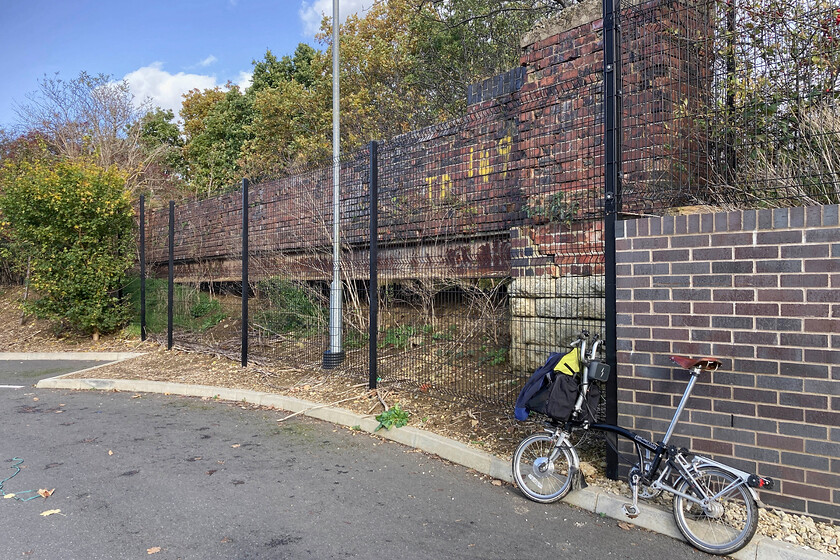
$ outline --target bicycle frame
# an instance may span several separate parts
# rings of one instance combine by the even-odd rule
[[[574,344],[579,344],[581,354],[582,370],[581,390],[575,405],[574,412],[568,423],[572,430],[562,430],[558,444],[563,443],[574,451],[575,469],[579,468],[579,459],[570,441],[571,431],[576,428],[593,429],[614,434],[633,442],[637,455],[641,479],[654,490],[661,490],[674,494],[701,505],[716,499],[730,491],[733,487],[743,484],[749,491],[756,502],[761,503],[756,492],[750,484],[751,474],[694,453],[691,462],[687,461],[683,455],[690,453],[687,449],[679,450],[669,444],[681,416],[686,406],[702,370],[699,366],[689,369],[690,378],[665,434],[661,442],[654,443],[632,431],[616,425],[604,423],[590,423],[579,420],[590,385],[588,377],[588,365],[595,359],[600,341],[596,339],[587,356],[586,349],[586,339],[582,338]],[[724,489],[712,496],[708,496],[706,490],[697,484],[692,472],[702,466],[712,466],[726,471],[738,478],[739,482]],[[679,479],[685,479],[701,499],[680,492],[665,482],[673,470],[680,474],[675,486],[679,486]],[[643,454],[648,451],[648,462]],[[666,464],[662,469],[663,460]]]
[[[698,359],[672,355],[672,360],[690,374],[683,394],[661,441],[653,442],[633,431],[614,424],[593,421],[595,411],[588,409],[588,397],[592,382],[608,380],[609,370],[598,358],[599,336],[590,337],[588,332],[582,331],[573,345],[580,350],[580,386],[572,413],[565,419],[555,418],[545,423],[545,430],[550,435],[534,434],[523,439],[513,456],[513,476],[521,491],[529,498],[540,503],[550,503],[563,498],[572,490],[586,486],[580,469],[581,464],[576,445],[571,442],[574,431],[598,430],[608,435],[607,444],[613,445],[612,436],[632,442],[637,460],[634,466],[631,458],[628,476],[632,493],[632,502],[622,504],[622,510],[630,519],[640,515],[639,499],[652,499],[664,491],[672,495],[674,517],[678,528],[688,541],[699,550],[713,554],[726,555],[743,548],[755,534],[758,526],[758,507],[763,507],[757,495],[757,489],[773,489],[773,479],[746,472],[672,444],[672,438],[701,373],[718,369],[722,364],[720,359],[707,357]]]

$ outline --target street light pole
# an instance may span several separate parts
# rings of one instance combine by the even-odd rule
[[[339,0],[333,0],[332,41],[332,52],[333,74],[332,78],[333,92],[333,275],[330,293],[330,318],[329,331],[330,337],[329,348],[324,354],[323,365],[324,369],[332,369],[341,364],[345,356],[342,345],[342,286],[340,274],[340,244],[339,239],[340,231],[339,227],[340,215],[340,166],[339,73]]]

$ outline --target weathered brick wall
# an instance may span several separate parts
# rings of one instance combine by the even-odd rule
[[[603,333],[604,318],[603,241],[603,163],[602,24],[600,4],[583,2],[525,38],[523,60],[529,70],[520,93],[519,144],[522,154],[520,189],[527,204],[546,204],[562,193],[562,203],[577,210],[578,220],[567,223],[541,223],[538,216],[511,230],[511,283],[512,345],[520,350],[512,354],[514,367],[528,372],[542,364],[547,353],[563,347],[582,329]],[[696,155],[688,148],[698,139],[683,119],[677,118],[682,106],[695,105],[707,82],[708,57],[686,58],[686,37],[696,38],[703,28],[704,20],[680,1],[656,0],[632,4],[623,11],[622,69],[625,116],[624,127],[623,211],[668,207],[687,182],[686,174],[697,175]]]
[[[601,237],[600,198],[603,187],[601,160],[602,70],[601,4],[589,2],[574,6],[561,17],[536,30],[524,39],[522,61],[529,70],[519,94],[520,195],[531,208],[545,208],[554,202],[555,210],[567,210],[571,219],[554,221],[532,210],[530,219],[511,228],[510,295],[512,366],[516,371],[531,372],[545,361],[547,354],[565,346],[582,327],[598,332],[603,322],[603,247]],[[587,215],[592,220],[580,220]]]
[[[761,493],[765,503],[822,518],[840,519],[840,235],[837,205],[640,219],[620,223],[617,245],[620,423],[653,438],[661,438],[686,385],[688,373],[673,367],[669,355],[716,356],[725,362],[721,371],[702,374],[680,424],[676,443],[719,458],[732,465],[779,479],[781,491]]]
[[[713,56],[715,0],[662,0],[632,3],[622,12],[622,52],[621,75],[624,96],[622,126],[622,166],[623,184],[620,208],[625,213],[655,214],[669,208],[685,205],[708,185],[710,171],[708,125],[700,115],[708,115],[713,87]]]
[[[558,19],[547,22],[523,40],[521,67],[476,85],[469,93],[472,101],[462,119],[406,134],[380,146],[380,244],[384,248],[432,239],[473,238],[479,236],[509,237],[510,228],[542,223],[528,214],[528,207],[542,205],[559,192],[577,217],[600,217],[603,180],[601,2],[588,0],[568,9]],[[251,187],[253,251],[294,251],[302,248],[329,244],[327,232],[331,231],[332,168],[326,168]],[[682,75],[692,70],[681,65],[663,70],[649,36],[670,37],[671,28],[649,26],[627,44],[634,54],[628,68],[631,75],[647,76],[646,80],[629,79],[625,105],[654,116],[644,124],[648,137],[631,126],[628,131],[628,145],[638,146],[638,141],[650,138],[651,126],[661,126],[673,114],[679,92],[686,89]],[[177,205],[175,265],[194,259],[236,258],[241,234],[240,193]],[[365,245],[369,218],[367,158],[363,156],[341,164],[342,238],[350,244]],[[162,262],[166,260],[166,210],[151,213],[149,260]],[[675,92],[656,95],[652,90],[662,86],[665,76],[675,84]],[[644,5],[662,5],[665,14],[672,12],[673,0],[653,0]]]
[[[572,6],[528,35],[522,43],[521,67],[476,85],[469,91],[471,102],[464,118],[398,137],[380,146],[380,274],[392,280],[422,276],[452,278],[511,277],[511,361],[516,371],[531,371],[582,327],[600,331],[603,324],[603,72],[601,2],[588,0]],[[705,74],[694,66],[708,63],[706,58],[677,64],[685,36],[694,34],[698,25],[678,0],[650,0],[625,9],[626,19],[636,24],[626,35],[624,105],[627,109],[625,203],[628,208],[636,196],[645,207],[653,188],[663,203],[662,188],[684,182],[684,174],[693,168],[671,122],[683,99],[696,97]],[[293,270],[307,278],[329,278],[332,192],[332,169],[327,169],[252,187],[251,251],[262,256],[266,270]],[[178,206],[176,213],[176,275],[180,278],[237,279],[242,218],[238,193]],[[363,262],[369,216],[367,159],[361,158],[342,164],[342,239],[357,251],[347,258]],[[154,214],[150,261],[166,261],[165,213]],[[649,158],[651,148],[658,150],[659,158]],[[636,11],[649,17],[634,21]]]
[[[543,23],[523,40],[520,67],[470,87],[470,103],[463,118],[394,138],[380,147],[380,207],[383,242],[426,236],[508,233],[508,228],[531,224],[523,209],[561,191],[569,203],[577,205],[579,216],[600,215],[603,168],[602,153],[602,29],[600,1],[588,0],[567,9],[557,18]],[[655,14],[626,32],[625,106],[630,118],[625,132],[627,167],[626,189],[632,193],[634,183],[644,184],[654,171],[635,161],[647,147],[679,144],[665,132],[665,123],[673,120],[681,100],[703,85],[695,80],[702,73],[674,53],[682,43],[673,37],[676,28],[687,34],[696,25],[678,0],[651,0],[626,9],[626,20],[634,23],[633,13]],[[252,186],[252,223],[255,230],[275,233],[251,241],[268,249],[294,247],[295,238],[281,232],[296,231],[332,207],[332,167]],[[201,248],[204,257],[216,258],[233,253],[241,221],[238,192],[178,206],[176,233],[178,247]],[[368,168],[365,154],[341,164],[343,233],[351,244],[366,241]],[[650,165],[657,170],[685,167],[681,151],[670,150]],[[153,213],[152,223],[161,228],[166,220],[165,211]],[[212,232],[214,240],[195,240]],[[282,205],[281,212],[266,207],[270,204]],[[176,261],[189,257],[176,250]],[[306,237],[306,244],[324,239]],[[648,116],[640,124],[638,115]],[[162,256],[152,252],[152,260]]]

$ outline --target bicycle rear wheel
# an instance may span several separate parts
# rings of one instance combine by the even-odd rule
[[[698,549],[711,554],[724,555],[730,554],[744,547],[755,534],[758,522],[757,504],[749,490],[739,478],[724,470],[713,467],[701,467],[697,469],[696,481],[709,498],[723,492],[723,494],[710,501],[706,507],[677,495],[674,498],[674,516],[680,530],[689,542]],[[698,496],[686,479],[681,479],[675,489],[685,494]]]
[[[516,483],[521,491],[531,500],[542,503],[550,503],[561,499],[569,493],[572,483],[571,465],[573,464],[572,453],[565,443],[559,446],[557,458],[552,461],[551,456],[558,440],[553,436],[548,434],[535,434],[523,440],[518,447],[513,458],[513,473]]]

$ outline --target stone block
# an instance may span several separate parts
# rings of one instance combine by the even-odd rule
[[[536,299],[528,297],[510,297],[510,304],[511,314],[515,317],[533,317],[537,316],[536,309]]]

